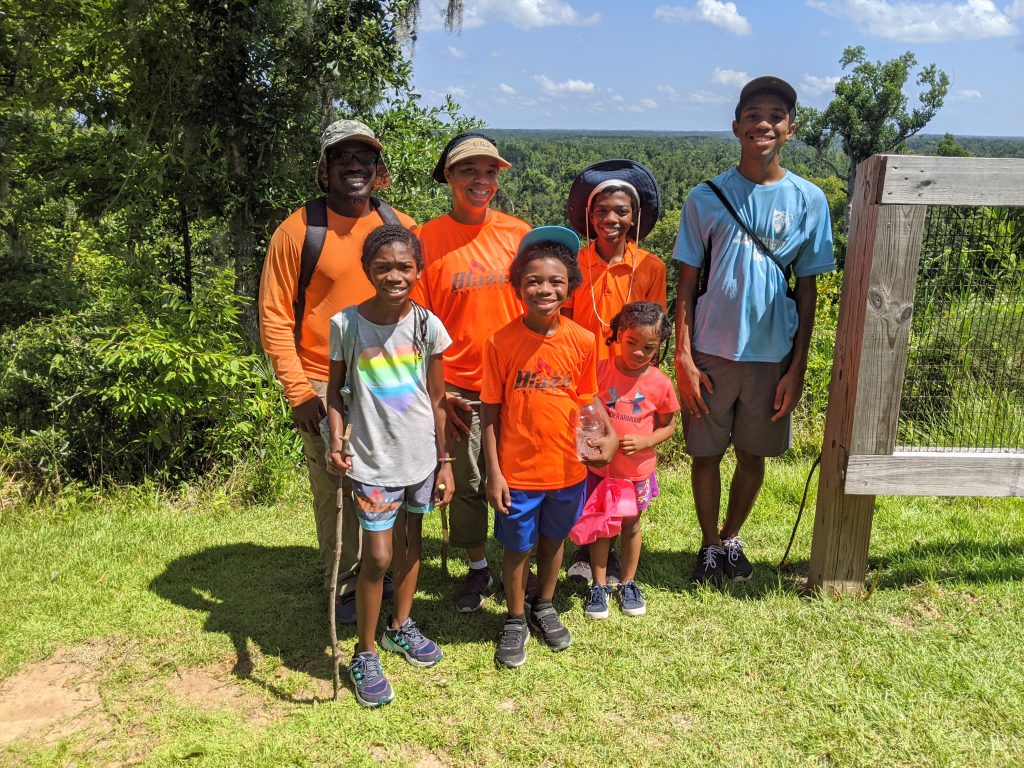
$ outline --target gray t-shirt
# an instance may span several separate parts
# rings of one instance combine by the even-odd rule
[[[360,315],[355,305],[331,317],[329,340],[329,357],[345,362],[347,367],[346,384],[349,422],[352,426],[350,446],[354,455],[350,477],[364,484],[395,487],[412,485],[421,481],[435,468],[437,461],[433,412],[427,389],[427,369],[430,356],[442,353],[452,342],[440,320],[426,309],[416,308],[396,324],[377,325]],[[414,339],[425,323],[425,338],[420,334],[420,353],[415,350]]]

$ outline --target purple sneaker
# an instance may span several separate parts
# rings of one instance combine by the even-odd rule
[[[403,655],[410,664],[420,667],[430,667],[438,663],[443,657],[443,653],[435,642],[424,636],[410,617],[397,629],[386,628],[381,639],[381,645],[384,649]]]
[[[374,708],[380,707],[392,701],[394,697],[393,689],[383,674],[378,654],[370,652],[356,652],[349,664],[349,676],[353,684],[355,696],[360,704],[365,707]]]

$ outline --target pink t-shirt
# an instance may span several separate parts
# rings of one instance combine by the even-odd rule
[[[680,408],[674,387],[670,379],[656,367],[650,366],[639,378],[621,373],[612,358],[598,362],[597,369],[599,397],[608,410],[611,421],[620,439],[626,435],[651,435],[655,428],[654,413],[669,414],[678,412]],[[591,470],[600,475],[639,481],[647,478],[655,471],[656,457],[654,448],[648,448],[629,456],[619,451],[607,467]]]

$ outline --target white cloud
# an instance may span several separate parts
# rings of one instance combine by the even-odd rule
[[[835,17],[850,20],[869,34],[882,38],[915,43],[960,41],[1017,35],[1018,30],[1008,14],[1013,15],[1024,3],[1018,0],[1006,8],[1007,13],[1001,12],[992,0],[965,0],[961,2],[929,2],[889,0],[807,0],[808,5]]]
[[[835,86],[840,80],[840,76],[817,76],[804,73],[799,90],[799,95],[820,96],[834,91]]]
[[[665,22],[686,22],[692,20],[704,22],[720,27],[736,35],[749,35],[753,32],[749,21],[740,14],[735,3],[716,0],[698,0],[694,7],[661,5],[654,11],[654,18]]]
[[[544,75],[537,75],[534,78],[541,86],[545,94],[550,95],[559,95],[567,93],[594,93],[594,83],[575,79],[570,79],[561,83],[557,83]]]
[[[728,101],[727,97],[705,90],[691,91],[687,96],[688,100],[694,103],[701,104],[716,104]]]
[[[476,0],[465,3],[462,24],[463,29],[478,28],[489,24],[506,23],[521,29],[556,26],[590,26],[602,20],[599,12],[586,17],[564,0]],[[444,4],[442,0],[439,8],[436,2],[430,10],[425,9],[422,26],[427,32],[443,28],[442,12]]]
[[[617,94],[611,97],[611,101],[616,103],[620,103],[624,102],[624,98],[620,95]]]
[[[448,55],[455,59],[464,59],[466,55],[464,52],[453,46],[448,46],[447,51]]]
[[[1013,0],[1015,1],[1005,6],[1004,10],[1007,15],[1012,18],[1020,18],[1024,17],[1024,0]]]
[[[982,94],[980,91],[973,89],[960,89],[953,95],[953,99],[957,101],[977,101],[983,98]]]
[[[746,72],[720,68],[716,67],[712,75],[712,81],[718,84],[740,88],[744,85],[751,79]]]
[[[657,91],[671,98],[675,98],[678,94],[676,90],[673,86],[665,84],[666,85],[658,85],[656,88]]]
[[[466,94],[465,88],[461,86],[449,86],[445,91],[452,96],[457,97],[464,97]]]
[[[643,98],[629,108],[631,112],[642,112],[647,110],[656,109],[658,106],[656,102],[649,98]]]
[[[516,94],[516,90],[511,86],[503,82],[498,84],[498,88],[501,93],[505,95],[511,96]]]

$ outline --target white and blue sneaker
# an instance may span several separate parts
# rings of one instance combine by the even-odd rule
[[[641,591],[638,586],[634,581],[631,580],[619,583],[616,593],[617,599],[620,607],[623,613],[628,616],[640,616],[646,613],[646,606]]]
[[[611,593],[611,588],[605,585],[594,584],[590,589],[587,600],[584,606],[585,615],[589,618],[594,619],[604,619],[608,617],[609,613],[609,597]]]

